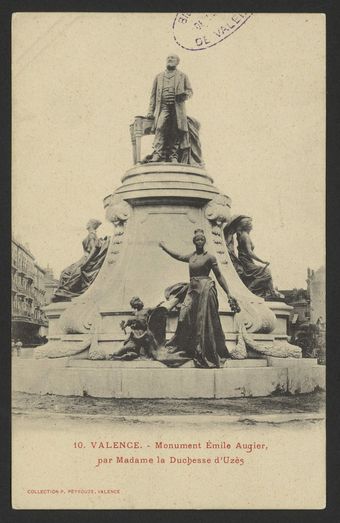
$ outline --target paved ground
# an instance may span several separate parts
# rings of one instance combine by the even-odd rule
[[[41,396],[15,392],[12,401],[13,414],[19,417],[30,415],[36,418],[50,416],[84,419],[103,419],[112,420],[118,418],[120,422],[140,418],[145,421],[149,418],[179,416],[184,416],[184,419],[197,416],[211,418],[222,417],[231,421],[239,417],[243,419],[254,420],[283,421],[303,419],[320,419],[324,418],[325,396],[324,392],[292,396],[275,396],[260,398],[210,399],[180,400],[171,399],[167,400],[119,399],[108,399],[85,397],[69,397],[50,395]]]

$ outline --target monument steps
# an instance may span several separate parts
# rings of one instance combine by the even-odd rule
[[[177,368],[169,368],[159,362],[147,360],[138,360],[132,362],[76,359],[66,357],[53,359],[13,358],[13,382],[16,391],[34,394],[46,394],[99,397],[104,398],[159,398],[205,398],[214,399],[222,398],[258,397],[277,395],[309,393],[325,389],[325,367],[317,364],[317,359],[276,358],[270,357],[260,360],[227,360],[226,366],[216,369],[204,369],[190,368],[187,364]]]

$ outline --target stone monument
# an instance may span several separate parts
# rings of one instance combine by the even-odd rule
[[[202,162],[197,120],[185,115],[185,102],[192,92],[188,77],[176,69],[179,59],[173,54],[167,60],[167,70],[156,77],[152,91],[149,115],[136,117],[130,127],[134,165],[122,176],[121,185],[104,198],[105,215],[113,228],[112,236],[98,245],[101,254],[105,248],[105,256],[89,286],[69,301],[57,301],[46,307],[45,312],[49,320],[49,343],[35,351],[35,363],[68,361],[66,366],[82,370],[78,377],[78,385],[51,389],[56,393],[81,393],[81,389],[96,395],[120,397],[227,397],[238,395],[245,387],[249,394],[264,395],[278,389],[287,391],[287,377],[283,377],[281,363],[269,373],[268,365],[276,367],[275,361],[298,360],[301,356],[301,349],[288,343],[287,324],[291,308],[281,301],[267,301],[252,292],[240,277],[232,260],[224,229],[232,222],[231,198],[220,192]],[[165,255],[158,245],[162,240],[176,252],[193,253],[192,237],[195,230],[200,230],[205,238],[206,249],[216,261],[217,272],[227,283],[230,301],[220,286],[216,286],[219,307],[218,314],[227,349],[218,369],[195,368],[194,358],[173,356],[172,363],[167,357],[166,345],[176,332],[181,298],[164,290],[189,281],[187,265]],[[263,371],[271,383],[264,386],[259,375],[254,378],[255,389],[237,384],[233,393],[227,392],[225,381],[242,364],[249,371]],[[140,297],[146,308],[161,308],[163,313],[156,317],[162,329],[150,327],[147,314],[140,324],[130,321],[134,317],[130,303],[133,297]],[[127,335],[122,328],[134,324],[134,341],[140,336],[149,341],[147,350],[141,343],[134,342],[132,361],[119,361]],[[140,159],[142,135],[155,133],[154,150],[145,160]],[[211,391],[221,379],[222,392]],[[201,380],[207,380],[207,392],[202,391]],[[111,385],[98,384],[104,375]],[[89,377],[92,372],[100,372],[100,378]],[[131,372],[140,372],[135,376],[137,386],[131,377]],[[155,357],[151,357],[156,346],[158,351]],[[222,372],[217,379],[213,372]],[[93,388],[85,383],[92,380]]]

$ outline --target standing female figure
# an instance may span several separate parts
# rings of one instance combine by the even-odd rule
[[[164,242],[160,242],[159,246],[168,254],[175,259],[189,264],[190,283],[180,310],[176,332],[172,339],[166,345],[172,352],[183,351],[193,359],[196,367],[220,367],[220,358],[225,359],[229,356],[218,312],[218,304],[217,293],[214,281],[208,276],[212,270],[220,285],[230,299],[235,300],[231,296],[226,282],[219,269],[216,258],[205,250],[206,238],[202,229],[197,229],[194,233],[193,242],[196,248],[195,252],[187,255],[178,254],[165,246]]]

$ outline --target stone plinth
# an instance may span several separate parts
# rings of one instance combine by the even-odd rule
[[[236,369],[243,368],[241,369],[252,368],[259,368],[268,367],[267,358],[264,357],[263,359],[255,359],[235,360],[229,359],[225,361],[224,368]]]
[[[268,306],[272,310],[276,317],[276,324],[273,333],[276,335],[286,335],[287,333],[289,318],[293,307],[285,303],[280,301],[281,302],[267,302]]]
[[[68,358],[38,360],[15,358],[13,362],[12,382],[15,391],[39,394],[46,394],[88,396],[108,398],[217,398],[252,397],[266,396],[289,393],[294,394],[311,392],[325,388],[325,366],[316,365],[314,360],[309,364],[301,363],[301,360],[280,359],[280,365],[267,366],[266,360],[229,361],[223,369],[201,369],[191,368],[187,365],[174,369],[164,367],[161,363],[146,361],[124,362],[80,360]]]
[[[219,195],[219,191],[214,185],[205,170],[187,165],[163,163],[139,165],[129,170],[122,179],[123,183],[115,192],[104,200],[107,218],[116,226],[122,201],[128,217],[116,232],[122,233],[113,242],[114,247],[109,250],[108,265],[103,267],[101,274],[105,279],[107,287],[114,281],[111,292],[104,292],[100,305],[100,313],[102,317],[103,332],[111,332],[117,326],[117,314],[130,311],[129,302],[132,296],[139,295],[147,306],[154,306],[164,299],[165,288],[176,283],[188,281],[188,269],[187,264],[176,261],[164,253],[158,246],[159,241],[163,240],[176,251],[187,253],[193,252],[192,236],[196,228],[204,228],[211,244],[210,224],[205,212],[207,204]],[[223,211],[230,215],[231,198],[225,197]],[[221,310],[230,310],[225,298],[226,306],[221,302]],[[86,294],[90,295],[95,292],[94,286]],[[116,256],[109,256],[116,251]]]
[[[287,390],[292,394],[308,393],[319,388],[324,390],[326,385],[325,380],[325,367],[317,364],[317,359],[311,358],[303,358],[299,359],[293,358],[284,358],[286,359],[271,357],[267,357],[268,365],[272,367],[286,369],[287,373]]]
[[[122,177],[122,185],[103,200],[107,218],[113,225],[113,232],[106,257],[99,273],[93,283],[85,293],[69,302],[52,304],[45,309],[50,322],[49,338],[54,345],[47,344],[46,351],[50,350],[53,358],[60,349],[61,355],[67,354],[68,347],[74,355],[76,343],[79,343],[79,357],[88,358],[95,344],[97,354],[112,354],[120,348],[125,337],[120,328],[121,321],[131,318],[130,298],[137,295],[142,299],[146,307],[153,307],[164,300],[164,290],[171,285],[189,280],[188,265],[175,260],[159,249],[159,241],[165,241],[169,247],[178,252],[185,253],[193,252],[192,236],[196,228],[204,229],[207,240],[206,249],[216,256],[220,270],[227,281],[231,292],[239,302],[242,311],[238,319],[244,323],[249,332],[265,334],[271,333],[275,327],[276,319],[270,305],[250,292],[242,283],[231,262],[223,234],[223,225],[231,216],[231,200],[214,186],[212,179],[204,169],[182,164],[155,163],[134,166]],[[220,316],[228,347],[232,349],[235,344],[235,335],[238,331],[238,325],[228,303],[227,297],[217,283]],[[168,339],[176,329],[178,311],[169,314],[167,325]],[[91,342],[90,349],[83,349],[85,335]]]
[[[60,302],[56,303],[52,303],[45,307],[43,309],[48,320],[48,338],[51,339],[56,338],[58,339],[61,332],[59,320],[62,314],[69,306],[71,302]]]
[[[317,359],[313,358],[280,358],[269,356],[267,358],[268,366],[275,367],[284,367],[296,369],[300,369],[308,367],[308,368],[313,367],[317,365]]]
[[[127,171],[122,178],[123,184],[115,191],[114,195],[122,197],[124,200],[134,202],[138,205],[143,200],[165,199],[166,204],[169,200],[178,199],[195,201],[196,205],[199,199],[206,201],[211,200],[221,192],[213,185],[213,180],[204,169],[185,164],[155,163],[138,165]]]

